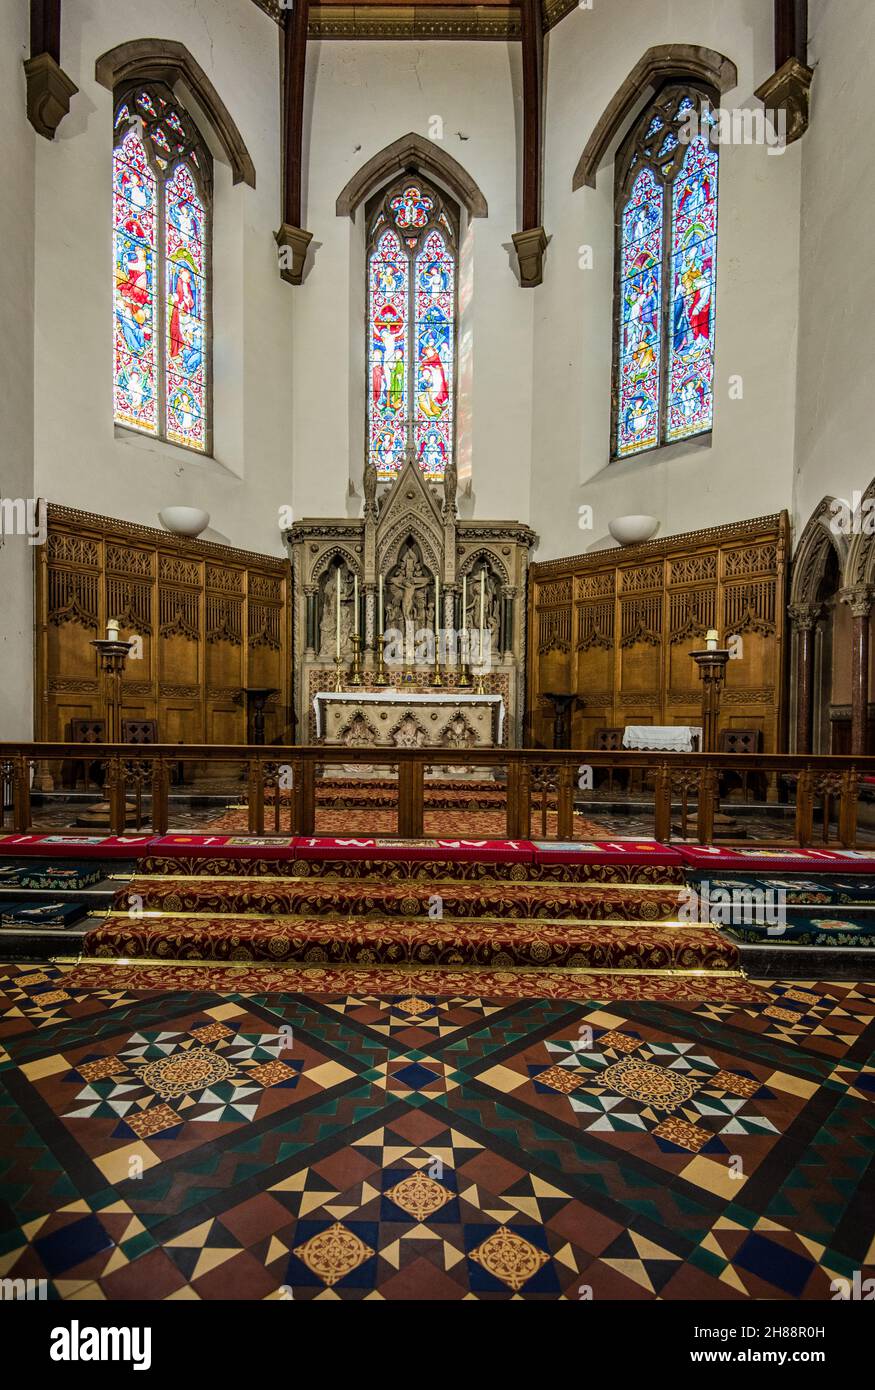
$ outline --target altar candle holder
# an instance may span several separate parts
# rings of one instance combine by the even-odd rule
[[[437,632],[435,635],[435,656],[431,682],[432,688],[438,689],[442,688],[444,684],[441,673],[440,652],[438,637]]]
[[[458,666],[459,672],[456,682],[456,687],[462,689],[469,689],[472,685],[468,660],[469,650],[469,632],[464,627],[461,632],[461,640],[459,644]]]
[[[372,679],[372,684],[377,687],[382,688],[387,687],[390,683],[386,670],[385,664],[384,645],[384,634],[381,633],[378,637],[376,645],[377,664],[375,673]]]
[[[334,682],[334,693],[342,693],[344,689],[343,674],[343,662],[340,656],[334,658],[335,675]]]
[[[363,684],[361,669],[361,642],[359,634],[355,633],[352,639],[353,654],[349,677],[349,684],[353,687],[359,687]]]

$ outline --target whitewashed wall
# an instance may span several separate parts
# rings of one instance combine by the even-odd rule
[[[276,25],[253,4],[222,0],[112,0],[67,0],[63,8],[62,66],[80,88],[54,142],[37,141],[36,321],[36,467],[38,487],[53,501],[156,526],[159,508],[172,503],[203,505],[212,515],[211,529],[240,546],[281,554],[278,507],[291,501],[291,323],[293,290],[279,281],[272,233],[280,223],[279,45]],[[199,460],[192,454],[113,427],[111,389],[111,161],[112,95],[94,80],[95,58],[119,43],[145,36],[181,40],[210,77],[241,131],[257,170],[257,188],[232,184],[229,166],[215,160],[214,313],[215,353],[215,460]]]
[[[29,54],[29,7],[17,2],[0,6],[0,128],[3,144],[2,172],[3,186],[0,201],[0,455],[0,498],[25,500],[34,496],[33,427],[33,332],[34,148],[37,137],[25,117],[25,86],[22,62]],[[33,549],[23,535],[5,534],[0,545],[0,739],[30,738],[32,731],[32,695]]]
[[[812,96],[812,123],[803,141],[802,214],[800,285],[800,341],[797,410],[796,482],[793,513],[802,526],[825,494],[850,499],[855,488],[862,492],[875,477],[875,450],[872,446],[873,373],[871,364],[875,355],[875,261],[870,253],[872,217],[875,212],[875,147],[871,139],[875,42],[875,7],[870,0],[814,0],[811,10],[810,61],[816,65]]]
[[[699,44],[718,50],[738,65],[738,87],[723,97],[723,106],[759,107],[751,93],[773,69],[772,6],[723,0],[675,0],[671,3],[643,4],[638,0],[595,1],[592,8],[574,11],[548,36],[545,226],[550,236],[544,285],[536,291],[535,388],[531,521],[543,539],[538,559],[578,552],[611,543],[606,524],[614,515],[642,512],[659,517],[663,536],[789,507],[792,481],[798,298],[800,146],[770,156],[762,146],[729,146],[722,149],[717,284],[716,405],[711,448],[691,442],[610,464],[611,329],[613,293],[613,163],[601,168],[595,188],[571,192],[572,176],[583,147],[605,106],[648,46],[671,42]],[[578,507],[593,507],[593,530],[578,529]],[[729,400],[729,377],[743,376],[743,400]],[[578,268],[581,246],[593,247],[593,269]]]

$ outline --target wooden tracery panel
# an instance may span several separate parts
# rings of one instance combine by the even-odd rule
[[[530,566],[529,610],[534,640],[529,644],[527,736],[536,745],[551,745],[552,710],[544,692],[576,692],[584,703],[572,718],[573,746],[592,746],[598,729],[629,724],[684,724],[700,722],[700,686],[690,652],[703,644],[705,633],[715,627],[721,638],[740,637],[739,658],[728,663],[720,727],[759,728],[765,752],[781,751],[785,747],[783,661],[788,519],[782,514],[667,538],[634,547],[606,550]]]
[[[290,741],[290,638],[289,567],[285,560],[174,536],[168,533],[58,506],[49,506],[47,544],[36,549],[37,691],[36,725],[40,739],[69,739],[71,719],[106,717],[93,639],[104,634],[108,617],[118,617],[123,637],[139,636],[139,656],[129,660],[124,683],[123,717],[157,719],[159,738],[164,742],[225,743],[246,741],[246,705],[241,693],[246,685],[276,688],[266,708],[266,739]]]

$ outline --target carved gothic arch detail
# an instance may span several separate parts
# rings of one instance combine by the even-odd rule
[[[179,83],[191,94],[197,107],[204,113],[230,164],[235,184],[242,182],[254,188],[256,183],[255,167],[240,131],[209,77],[184,44],[176,40],[145,38],[124,42],[100,55],[95,62],[95,80],[112,92],[122,83],[153,80],[163,81],[173,91]]]
[[[830,520],[834,515],[833,508],[834,498],[825,496],[809,519],[801,535],[793,557],[790,600],[793,605],[817,603],[817,592],[825,573],[830,551],[834,550],[838,558],[840,575],[845,575],[848,553],[848,541],[830,528]]]
[[[582,152],[572,178],[572,192],[583,186],[595,188],[597,173],[611,146],[630,118],[664,83],[670,80],[698,81],[712,87],[719,96],[735,87],[738,80],[736,64],[726,56],[714,50],[695,44],[666,44],[649,48],[628,75],[608,104],[595,126]]]
[[[316,583],[327,573],[337,559],[342,559],[351,572],[362,579],[362,572],[361,563],[343,546],[335,545],[321,554],[316,561],[311,572],[311,582]]]
[[[862,494],[861,503],[862,522],[870,529],[861,530],[853,536],[850,542],[844,573],[846,586],[875,583],[875,535],[870,531],[875,519],[875,480],[873,480]]]
[[[388,145],[366,161],[347,183],[336,200],[336,215],[354,217],[358,208],[372,192],[398,175],[415,170],[445,185],[472,218],[488,216],[488,205],[480,188],[464,167],[436,143],[411,132]]]
[[[485,560],[487,564],[499,577],[503,586],[507,586],[510,582],[508,571],[503,561],[488,547],[482,546],[466,557],[458,567],[457,574],[458,581],[465,575],[470,577],[479,562]]]
[[[440,535],[432,534],[420,515],[414,514],[409,516],[401,515],[385,535],[380,539],[377,560],[378,571],[386,574],[398,563],[401,550],[408,540],[412,540],[419,546],[424,564],[434,573],[442,574],[443,567],[439,558],[442,552],[442,539]]]

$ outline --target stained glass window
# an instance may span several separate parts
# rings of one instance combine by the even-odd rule
[[[410,449],[426,478],[440,478],[453,456],[456,331],[456,213],[437,192],[409,175],[369,206],[369,221],[367,359],[368,381],[368,458],[381,480],[389,480],[399,471]]]
[[[620,458],[706,432],[712,429],[717,229],[718,148],[712,136],[714,120],[706,93],[674,84],[664,90],[638,121],[617,158],[618,213],[616,339],[612,454]]]
[[[126,88],[116,103],[114,161],[114,417],[117,422],[203,453],[210,448],[210,368],[208,322],[210,283],[210,159],[191,120],[170,92],[160,82]]]

